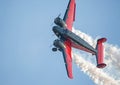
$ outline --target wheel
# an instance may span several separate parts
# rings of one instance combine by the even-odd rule
[[[52,51],[55,52],[57,51],[57,48],[52,48]]]

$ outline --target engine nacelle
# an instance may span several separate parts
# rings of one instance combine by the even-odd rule
[[[54,19],[54,23],[59,26],[65,28],[67,27],[66,23],[63,21],[64,20],[58,17]]]
[[[53,45],[57,48],[60,49],[60,50],[65,48],[65,46],[62,41],[61,41],[58,39],[54,40],[54,41]]]

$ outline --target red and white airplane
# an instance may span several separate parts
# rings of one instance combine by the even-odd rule
[[[53,51],[57,51],[58,50],[62,52],[63,54],[63,56],[67,72],[68,77],[71,79],[73,78],[72,69],[72,57],[71,53],[72,47],[88,52],[94,54],[92,55],[96,55],[97,67],[99,68],[103,68],[107,65],[103,62],[104,58],[104,46],[103,44],[106,40],[106,38],[104,38],[98,39],[97,43],[96,48],[94,48],[80,37],[73,33],[72,30],[73,23],[75,20],[75,15],[76,5],[75,0],[69,0],[69,1],[65,14],[63,19],[62,19],[58,16],[59,17],[55,18],[54,23],[58,26],[54,26],[52,29],[55,34],[58,38],[59,39],[54,40],[54,43],[53,41],[54,48],[52,48]]]

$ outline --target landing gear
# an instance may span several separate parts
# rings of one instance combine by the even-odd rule
[[[52,51],[55,52],[57,51],[57,48],[52,48]]]

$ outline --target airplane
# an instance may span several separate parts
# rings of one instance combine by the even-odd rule
[[[72,66],[72,54],[71,56],[72,47],[78,49],[85,51],[92,54],[92,55],[96,55],[97,67],[99,68],[103,68],[107,65],[104,62],[104,47],[103,43],[106,42],[107,39],[105,38],[98,39],[97,42],[96,48],[93,48],[89,43],[84,40],[79,36],[72,32],[73,23],[75,20],[75,18],[76,4],[75,0],[69,0],[69,2],[64,16],[62,20],[60,17],[60,15],[56,18],[54,20],[54,24],[55,22],[56,26],[53,26],[52,30],[57,37],[58,38],[54,40],[53,45],[52,51],[55,52],[58,50],[58,51],[62,52],[64,61],[65,63],[67,74],[70,79],[73,79]]]

